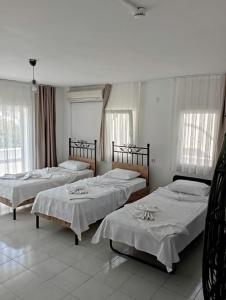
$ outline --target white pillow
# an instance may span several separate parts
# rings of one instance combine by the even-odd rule
[[[194,195],[199,196],[206,196],[209,194],[210,190],[210,186],[207,185],[207,184],[200,182],[193,181],[187,180],[176,180],[168,185],[168,187],[171,191],[178,192],[186,194]]]
[[[64,162],[63,162],[58,165],[60,167],[74,171],[81,171],[86,169],[90,167],[90,164],[84,162],[73,160],[69,160]]]
[[[112,178],[122,179],[124,180],[128,180],[133,179],[141,175],[140,174],[140,173],[135,171],[122,169],[118,168],[117,168],[115,169],[114,169],[108,172],[108,176]]]

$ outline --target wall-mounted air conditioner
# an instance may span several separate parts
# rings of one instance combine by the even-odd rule
[[[90,102],[92,101],[97,102],[102,101],[102,87],[97,87],[99,88],[71,88],[67,93],[67,98],[68,98],[70,102],[80,102],[78,103],[85,102]]]

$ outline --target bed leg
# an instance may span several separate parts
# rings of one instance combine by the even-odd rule
[[[78,245],[79,243],[77,234],[75,234],[75,245]]]
[[[40,216],[36,215],[36,227],[38,230],[39,226],[39,217]]]
[[[13,220],[16,220],[16,208],[14,208],[13,211]]]
[[[176,271],[176,265],[177,264],[173,263],[172,269],[172,273],[171,271],[170,274],[174,274]]]
[[[110,246],[111,250],[115,251],[112,244],[112,240],[110,239],[109,243],[110,241]]]

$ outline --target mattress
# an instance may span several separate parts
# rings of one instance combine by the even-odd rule
[[[45,191],[38,194],[32,208],[32,213],[39,213],[57,218],[67,222],[71,224],[71,228],[77,235],[81,241],[81,233],[89,229],[89,225],[103,218],[108,214],[125,204],[132,193],[146,187],[146,181],[142,178],[138,178],[130,180],[121,180],[110,178],[109,178],[107,174],[104,175],[88,179],[81,180],[67,186],[63,186]],[[72,188],[81,187],[81,186],[86,188],[89,194],[85,195],[71,196],[68,193],[68,188]]]
[[[87,169],[80,171],[72,171],[58,167],[56,168],[51,168],[33,171],[34,173],[39,171],[39,173],[51,175],[51,177],[47,178],[36,178],[32,178],[24,180],[20,179],[0,179],[0,197],[8,199],[12,203],[12,207],[15,208],[20,204],[26,200],[33,198],[41,191],[42,191],[56,187],[79,180],[84,178],[93,177],[93,170]]]
[[[135,203],[127,205],[121,209],[108,215],[102,222],[92,240],[93,243],[98,243],[102,238],[106,238],[126,244],[137,249],[148,253],[157,257],[160,262],[166,266],[168,272],[171,272],[173,263],[180,262],[179,253],[196,237],[204,230],[207,207],[208,197],[204,197],[186,196],[184,199],[183,196],[178,197],[178,193],[172,192],[166,189],[161,188],[140,200]],[[140,219],[139,215],[142,208],[148,208],[155,211],[153,221]]]

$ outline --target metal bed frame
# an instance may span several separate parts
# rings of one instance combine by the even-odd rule
[[[117,168],[127,169],[130,170],[134,170],[140,173],[140,177],[145,178],[146,180],[146,192],[150,193],[149,192],[150,188],[150,173],[149,169],[150,161],[150,143],[149,145],[148,143],[146,147],[141,147],[131,144],[118,145],[114,143],[114,140],[112,143],[112,169]]]
[[[127,203],[136,201],[149,193],[149,157],[150,147],[148,143],[146,147],[138,147],[134,145],[121,145],[123,146],[116,145],[112,141],[112,168],[120,167],[124,169],[135,170],[141,173],[141,177],[146,178],[146,187],[143,189],[136,192],[132,193]],[[91,143],[80,141],[73,142],[69,140],[69,154],[77,155],[76,152],[83,153],[87,151],[91,150]],[[39,216],[40,216],[53,222],[64,226],[70,228],[70,223],[64,221],[57,218],[40,214],[36,214],[36,228],[39,228]],[[75,245],[79,244],[78,238],[76,234],[74,234],[75,238]],[[93,155],[91,151],[91,157],[95,157],[96,161],[96,150]],[[133,164],[129,164],[131,158]],[[126,155],[126,164],[124,161]],[[142,163],[139,165],[139,161]],[[136,157],[136,159],[133,158]]]
[[[128,257],[135,260],[151,266],[162,270],[166,272],[167,272],[166,267],[161,263],[157,261],[156,257],[150,254],[146,253],[145,254],[147,257],[152,258],[153,262],[153,263],[146,260],[132,255],[125,252],[122,252],[116,249],[113,245],[113,242],[110,238],[109,244],[110,242],[110,248],[116,253],[122,256]],[[194,177],[190,177],[178,175],[176,175],[173,177],[173,181],[180,180],[188,180],[192,181],[201,182],[211,186],[211,180],[203,179]],[[176,269],[176,264],[173,264],[173,269],[171,273],[174,273]],[[144,253],[144,252],[137,250],[135,251],[139,253]],[[133,247],[131,247],[127,246],[127,248],[133,249]],[[197,238],[196,236],[195,240]],[[193,239],[192,243],[194,241]]]
[[[90,168],[94,171],[94,176],[96,176],[96,162],[97,154],[96,156],[97,144],[97,140],[94,140],[94,142],[89,142],[82,140],[77,140],[73,141],[72,138],[69,138],[69,159],[82,161],[90,164]],[[48,220],[61,225],[65,226],[69,228],[70,227],[70,223],[64,221],[54,217],[45,215],[40,213],[41,214],[36,214],[36,227],[38,230],[39,226],[39,218],[41,217]],[[78,245],[78,238],[76,234],[75,235],[75,245]]]
[[[96,176],[96,162],[97,154],[96,156],[97,144],[97,140],[94,140],[94,142],[88,142],[84,140],[79,140],[73,141],[72,138],[69,138],[69,158],[76,160],[84,161],[88,161],[91,165],[91,167],[94,171],[94,176]],[[94,160],[94,162],[91,161]],[[93,164],[93,168],[92,166]]]

